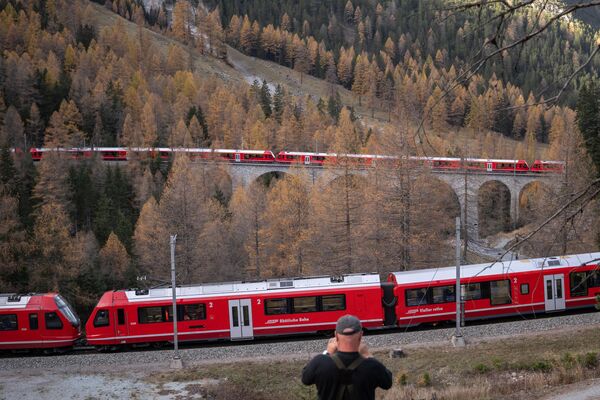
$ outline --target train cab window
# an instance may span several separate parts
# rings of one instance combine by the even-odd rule
[[[98,310],[95,316],[94,321],[94,327],[100,327],[109,326],[109,311],[107,310]]]
[[[499,280],[497,281],[490,281],[490,301],[491,305],[511,304],[510,281],[508,280]]]
[[[45,313],[45,321],[46,329],[61,329],[63,328],[63,324],[59,317],[57,313],[53,312],[49,312]]]
[[[406,297],[406,306],[416,306],[428,304],[427,293],[427,288],[420,288],[418,289],[408,289],[405,291]]]
[[[462,292],[465,299],[466,300],[478,300],[482,298],[481,284],[479,283],[473,283],[475,284],[470,284],[462,285],[461,292]]]
[[[195,320],[202,320],[206,319],[206,307],[204,303],[200,304],[193,304],[179,305],[177,306],[178,312],[178,321]]]
[[[317,312],[317,299],[316,295],[311,297],[299,297],[293,298],[293,312],[296,313]]]
[[[450,285],[448,286],[440,286],[432,288],[432,300],[433,304],[438,304],[452,302],[456,302],[455,293],[455,286]]]
[[[37,330],[39,326],[38,315],[37,313],[30,313],[29,316],[29,326],[30,330]]]
[[[587,296],[588,292],[588,273],[584,271],[582,272],[572,272],[570,275],[570,293],[572,297]]]
[[[278,299],[265,299],[265,314],[267,315],[288,314],[288,303],[286,298],[282,298]]]
[[[321,296],[321,311],[331,311],[344,310],[346,309],[345,298],[345,294],[340,294],[336,295],[327,295]]]
[[[528,283],[524,283],[520,285],[520,292],[522,295],[526,295],[529,294],[529,285]]]
[[[5,331],[16,330],[18,329],[18,325],[17,316],[16,314],[3,314],[5,315],[0,315],[0,331]]]

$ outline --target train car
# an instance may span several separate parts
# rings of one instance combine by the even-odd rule
[[[95,150],[91,148],[31,148],[29,151],[33,161],[40,161],[45,153],[52,152],[57,152],[64,156],[68,159],[79,160],[85,159],[92,158]]]
[[[212,284],[197,286],[177,287],[177,305],[178,339],[184,341],[219,340],[242,340],[256,337],[333,331],[338,318],[347,313],[357,315],[365,328],[381,328],[386,321],[395,322],[384,311],[381,305],[384,292],[389,296],[394,289],[391,283],[381,283],[378,274],[353,274],[336,277],[319,277]],[[173,341],[172,288],[144,290],[123,290],[106,292],[93,311],[86,325],[87,343],[101,349],[111,349],[123,345],[155,344]]]
[[[535,160],[530,169],[531,172],[538,173],[562,173],[565,167],[565,163],[562,161],[549,161]]]
[[[93,149],[95,152],[100,154],[101,159],[105,161],[127,161],[128,152],[128,148],[108,147],[97,147]]]
[[[294,152],[282,151],[277,154],[276,160],[278,163],[291,164],[319,165],[324,165],[328,159],[331,163],[335,159],[336,155],[331,153],[322,153],[300,152]]]
[[[535,313],[546,313],[594,306],[600,293],[600,252],[568,256],[497,262],[492,265],[488,264],[461,266],[461,291],[464,298],[464,319],[470,320]],[[387,280],[395,285],[394,293],[397,298],[396,312],[399,326],[413,326],[421,324],[455,320],[456,315],[455,290],[456,267],[441,268],[391,273]]]
[[[239,163],[273,163],[276,159],[272,151],[266,150],[241,150],[219,149],[212,150],[214,157],[218,160]]]
[[[56,351],[70,348],[81,336],[81,330],[80,321],[77,315],[65,299],[58,294],[52,293],[45,294],[29,294],[25,295],[9,294],[0,294],[0,350],[44,349],[48,351]]]
[[[376,163],[386,161],[398,159],[397,157],[380,155],[362,154],[347,154],[325,153],[297,152],[292,152],[282,151],[278,153],[276,160],[278,163],[293,164],[315,165],[319,166],[326,165],[335,165],[340,163],[344,160],[348,160],[351,165],[358,167],[365,167],[374,166]]]

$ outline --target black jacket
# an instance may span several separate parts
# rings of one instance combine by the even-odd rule
[[[304,367],[302,375],[302,382],[306,385],[316,384],[318,392],[318,400],[335,400],[339,385],[340,374],[339,370],[329,355],[319,355],[315,357]],[[365,400],[374,400],[375,396],[375,389],[379,387],[386,390],[392,386],[392,373],[380,362],[373,358],[367,358],[357,367],[353,374],[353,386],[356,399]],[[359,352],[337,352],[339,357],[347,367],[359,356]]]

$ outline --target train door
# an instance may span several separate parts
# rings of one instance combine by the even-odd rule
[[[310,156],[305,156],[304,159],[304,164],[309,165],[310,163]]]
[[[120,337],[121,336],[127,336],[128,334],[128,326],[126,318],[125,309],[123,308],[117,308],[116,311],[115,320],[115,324],[116,336]]]
[[[559,311],[565,309],[564,284],[564,274],[557,274],[555,275],[545,275],[544,278],[545,311]]]
[[[241,299],[237,300],[229,300],[229,309],[230,331],[231,340],[252,339],[253,337],[252,313],[251,306],[251,299]]]
[[[241,161],[241,157],[240,153],[236,153],[235,156],[235,162],[239,162]]]
[[[487,172],[492,172],[493,167],[493,163],[489,162],[485,164],[487,165],[486,166]]]

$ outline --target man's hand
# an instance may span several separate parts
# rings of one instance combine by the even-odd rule
[[[328,354],[332,354],[336,352],[337,350],[338,345],[337,344],[337,340],[334,336],[333,338],[329,339],[326,350]]]
[[[359,347],[359,353],[362,357],[367,358],[371,358],[372,356],[372,354],[370,352],[366,343],[361,343]]]

